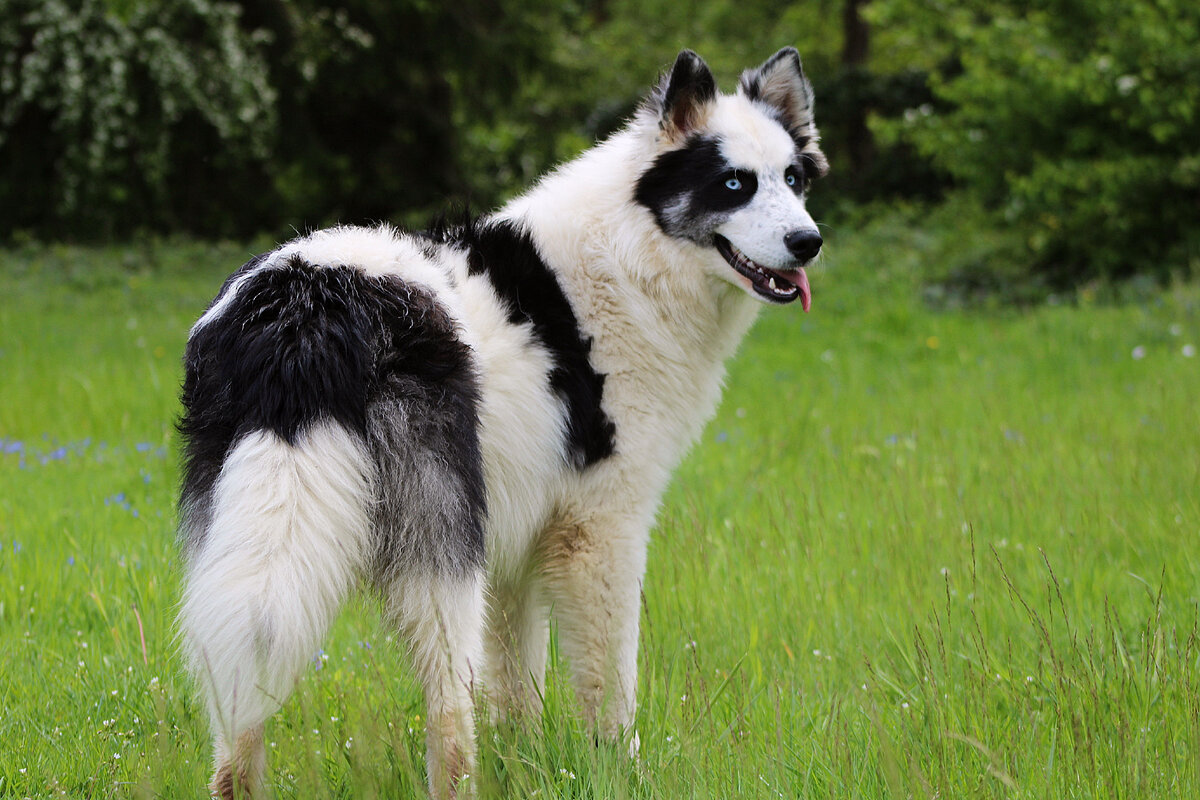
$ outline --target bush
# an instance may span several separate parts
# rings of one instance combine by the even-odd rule
[[[1121,279],[1142,272],[1166,281],[1174,272],[1190,273],[1200,259],[1200,85],[1194,78],[1200,70],[1200,6],[1190,0],[1160,0],[1132,3],[1122,0],[1050,0],[946,6],[903,0],[884,0],[880,21],[906,13],[914,26],[926,25],[931,36],[951,43],[952,58],[934,75],[934,92],[947,109],[919,108],[895,123],[881,125],[881,132],[911,141],[993,211],[995,224],[1017,237],[1031,271],[1054,287],[1097,277]]]
[[[253,43],[239,28],[237,7],[212,0],[169,0],[134,4],[124,16],[98,0],[10,0],[0,18],[0,227],[0,236],[16,230],[87,237],[158,227],[188,227],[188,219],[221,213],[222,201],[215,191],[221,174],[240,169],[251,176],[267,154],[274,129],[274,93]],[[234,219],[222,218],[216,227],[236,225]]]

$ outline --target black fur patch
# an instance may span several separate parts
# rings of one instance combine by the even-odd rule
[[[453,321],[429,293],[394,278],[380,278],[380,284],[389,299],[382,307],[383,339],[376,371],[377,382],[369,397],[367,408],[367,443],[377,465],[379,485],[372,517],[377,534],[376,574],[386,576],[401,566],[435,563],[459,575],[483,564],[485,493],[478,429],[479,388],[470,348],[459,340]]]
[[[635,200],[653,212],[661,229],[669,235],[700,240],[699,231],[709,229],[709,225],[692,226],[691,222],[711,220],[713,214],[724,214],[748,204],[757,190],[757,177],[753,171],[734,169],[722,155],[717,140],[710,137],[694,137],[682,148],[665,152],[640,176],[635,189]],[[725,183],[734,177],[742,184],[740,189],[730,189]]]
[[[438,531],[429,530],[431,510],[386,506],[393,517],[423,518],[420,525],[383,517],[382,506],[371,511],[381,535],[380,552],[393,557],[406,550],[454,568],[482,563],[484,496],[477,416],[478,390],[469,348],[458,339],[451,320],[429,294],[394,277],[370,277],[350,267],[314,267],[297,257],[257,272],[240,285],[219,316],[194,331],[185,354],[184,411],[179,427],[184,440],[184,478],[181,505],[185,536],[197,545],[210,519],[211,496],[225,457],[241,435],[267,429],[293,445],[314,422],[332,420],[368,444],[384,484],[408,478],[397,466],[418,463],[437,467],[436,480],[424,474],[412,478],[440,484],[443,495],[455,493],[454,514],[441,516]],[[388,541],[397,532],[426,539],[404,545]],[[386,429],[392,419],[405,428],[403,436]],[[413,454],[438,453],[436,463]],[[261,258],[243,267],[235,277],[253,268]],[[425,417],[437,420],[414,425]]]
[[[669,121],[674,130],[685,136],[694,128],[699,120],[702,107],[716,99],[715,79],[705,62],[693,51],[683,50],[679,54],[666,81],[658,90],[661,124]]]
[[[513,324],[530,324],[534,334],[552,355],[555,365],[550,377],[551,387],[566,404],[568,419],[568,451],[576,468],[581,469],[611,455],[615,446],[615,426],[603,410],[602,399],[605,376],[593,369],[589,357],[592,341],[583,337],[571,305],[554,275],[541,257],[529,233],[510,223],[481,221],[466,225],[457,236],[459,244],[467,249],[470,274],[486,274],[500,297],[508,305],[508,320]],[[443,230],[429,234],[436,239],[448,237]]]

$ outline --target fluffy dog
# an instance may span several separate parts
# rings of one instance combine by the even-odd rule
[[[818,254],[822,239],[805,207],[805,190],[826,168],[813,118],[813,96],[796,51],[788,47],[742,75],[736,94],[720,94],[705,62],[686,50],[624,129],[559,169],[492,215],[419,233],[345,226],[313,233],[251,260],[229,278],[188,337],[183,394],[184,479],[179,510],[186,565],[180,624],[186,658],[211,715],[215,752],[214,791],[225,797],[259,788],[264,774],[263,722],[285,701],[346,597],[364,582],[380,594],[385,616],[407,642],[427,699],[428,779],[435,797],[463,794],[474,763],[473,699],[481,688],[494,715],[539,712],[551,606],[584,718],[602,735],[634,748],[639,599],[649,533],[670,474],[715,408],[727,360],[763,305],[812,302],[804,266]]]

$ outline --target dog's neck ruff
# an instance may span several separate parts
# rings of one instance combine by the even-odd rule
[[[664,235],[651,213],[637,204],[633,196],[639,176],[650,167],[660,148],[652,124],[637,118],[630,126],[543,177],[531,190],[507,203],[493,218],[514,221],[526,227],[563,286],[585,328],[591,327],[590,318],[622,308],[640,320],[635,324],[662,347],[681,358],[694,361],[707,355],[720,362],[729,356],[753,320],[760,304],[734,285],[697,266],[705,260],[721,259],[716,249]],[[648,305],[662,324],[648,332],[643,314]]]

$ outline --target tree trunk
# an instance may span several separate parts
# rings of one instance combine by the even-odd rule
[[[860,13],[869,0],[845,0],[842,18],[844,39],[841,59],[844,73],[857,85],[859,102],[853,106],[848,122],[848,139],[846,144],[855,176],[862,176],[874,160],[875,149],[872,135],[866,121],[870,108],[866,98],[867,63],[869,52],[869,26]]]

